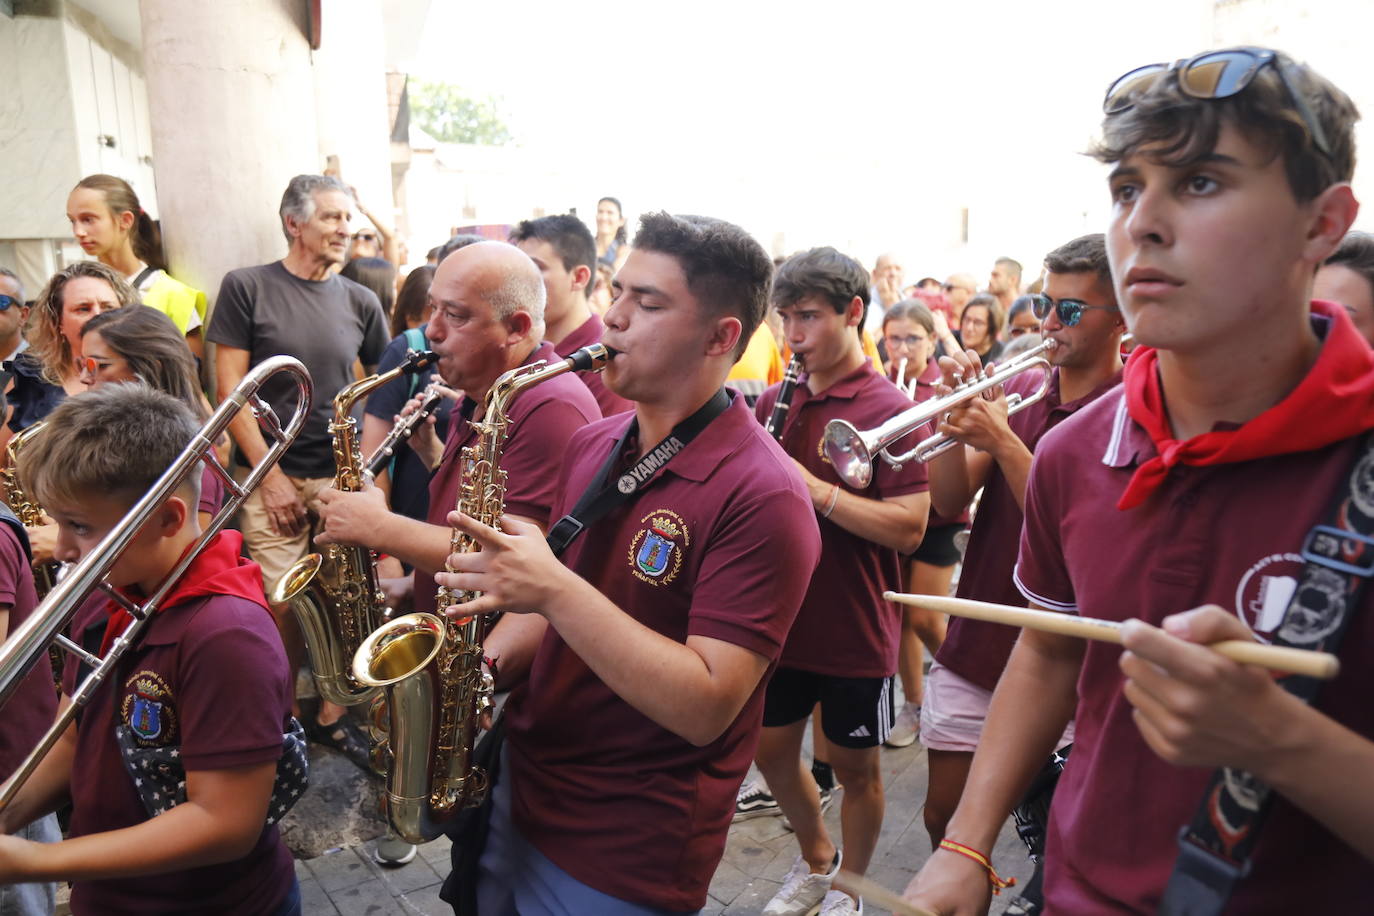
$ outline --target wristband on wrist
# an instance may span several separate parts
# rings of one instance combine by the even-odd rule
[[[978,863],[986,869],[994,896],[1000,895],[1001,890],[1014,886],[1016,882],[1016,878],[1004,879],[997,875],[987,856],[972,848],[948,839],[942,839],[938,847],[964,856]]]
[[[498,659],[491,656],[483,655],[483,662],[487,667],[494,683],[499,678]]]
[[[828,504],[822,513],[822,518],[829,518],[837,503],[840,491],[839,485],[835,483]]]

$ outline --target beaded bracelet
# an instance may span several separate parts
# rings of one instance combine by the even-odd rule
[[[971,859],[984,867],[987,871],[994,896],[1000,895],[1001,890],[1014,886],[1016,882],[1016,878],[1004,879],[997,875],[987,856],[972,848],[952,840],[942,839],[938,847],[951,851]]]

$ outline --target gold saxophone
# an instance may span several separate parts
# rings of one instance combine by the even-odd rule
[[[5,502],[25,527],[40,527],[44,525],[44,513],[42,507],[29,496],[20,483],[18,472],[18,460],[20,452],[44,426],[44,422],[38,422],[13,435],[5,447],[6,465],[0,472],[0,490],[3,490]],[[61,565],[57,560],[34,565],[34,581],[37,598],[42,599],[51,590],[56,581],[57,572]]]
[[[486,772],[471,763],[480,714],[491,705],[492,680],[482,669],[483,644],[489,622],[480,615],[458,616],[453,611],[481,593],[438,588],[436,614],[412,613],[383,624],[366,639],[354,659],[352,670],[356,682],[385,690],[390,722],[388,739],[377,749],[387,777],[386,802],[390,823],[399,836],[414,844],[435,839],[461,810],[481,803],[487,788]],[[595,343],[552,365],[541,362],[508,371],[495,382],[487,396],[483,420],[472,424],[478,440],[461,452],[462,474],[457,510],[497,530],[504,507],[506,475],[499,464],[509,427],[509,405],[521,391],[568,371],[600,371],[613,351]],[[481,548],[471,537],[454,529],[450,553],[474,552]]]
[[[349,675],[352,658],[365,637],[375,629],[387,612],[385,597],[378,585],[375,554],[369,548],[331,544],[321,553],[311,553],[294,563],[273,587],[268,599],[274,604],[289,604],[298,620],[310,658],[317,688],[323,699],[346,707],[373,699],[378,690],[358,685]],[[334,416],[329,428],[333,444],[336,472],[332,487],[345,493],[364,490],[364,462],[360,454],[356,421],[351,415],[355,403],[365,396],[404,374],[416,372],[435,361],[433,351],[409,351],[404,362],[387,372],[356,381],[344,387],[333,399]]]

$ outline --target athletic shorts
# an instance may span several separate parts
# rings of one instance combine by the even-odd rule
[[[921,545],[909,556],[914,560],[936,567],[945,568],[955,566],[961,559],[959,550],[955,543],[956,535],[967,527],[960,522],[926,529]]]
[[[893,677],[845,678],[786,668],[777,668],[766,689],[763,718],[764,727],[782,727],[806,719],[818,702],[821,707],[824,735],[832,743],[843,747],[859,749],[880,746],[890,734],[895,714]]]
[[[935,660],[925,678],[919,738],[923,746],[930,750],[970,753],[975,752],[982,734],[993,693],[962,677]],[[1070,721],[1057,748],[1073,742],[1074,725]]]

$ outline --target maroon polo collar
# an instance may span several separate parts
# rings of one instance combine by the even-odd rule
[[[812,393],[807,385],[810,373],[803,373],[798,382],[806,401],[816,401],[833,398],[838,399],[852,399],[861,394],[869,382],[871,376],[877,375],[871,360],[865,356],[863,363],[849,374],[843,377],[822,392]]]
[[[684,479],[700,482],[707,480],[726,456],[734,452],[756,430],[761,432],[762,428],[738,392],[728,391],[732,399],[730,406],[668,463],[664,470]],[[598,437],[612,448],[625,434],[635,413],[630,412],[617,418],[617,422],[605,425]]]

